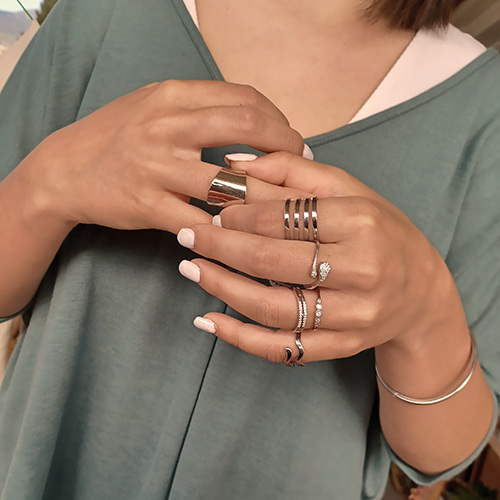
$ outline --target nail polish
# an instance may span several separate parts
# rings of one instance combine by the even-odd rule
[[[196,317],[194,321],[193,322],[194,326],[209,333],[215,334],[217,330],[215,323],[211,320],[200,317]]]
[[[179,243],[183,246],[187,248],[192,249],[194,248],[195,236],[195,234],[193,230],[189,228],[182,228],[179,232],[177,236],[177,239]]]
[[[220,227],[222,227],[221,220],[221,216],[219,215],[215,215],[212,220],[212,225]]]
[[[200,269],[197,265],[192,262],[187,260],[183,260],[179,265],[178,269],[183,276],[196,283],[200,283]]]
[[[254,154],[246,153],[233,153],[225,155],[224,159],[226,163],[226,164],[230,164],[231,161],[252,161],[258,158],[258,156]]]
[[[304,143],[304,147],[302,156],[307,159],[312,160],[314,159],[314,155],[312,151],[308,145]]]

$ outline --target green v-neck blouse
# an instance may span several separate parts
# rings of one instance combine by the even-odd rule
[[[211,311],[235,312],[178,274],[178,262],[193,255],[178,244],[174,235],[156,230],[122,231],[90,225],[79,225],[68,235],[24,315],[28,326],[12,357],[0,394],[0,500],[136,500],[193,500],[376,499],[382,496],[391,457],[420,483],[451,475],[471,462],[492,432],[469,460],[445,474],[431,478],[414,471],[391,452],[380,431],[373,354],[370,350],[348,359],[309,363],[307,368],[291,370],[247,354],[192,327],[193,317]],[[341,167],[398,206],[426,236],[450,267],[461,296],[469,324],[477,338],[480,360],[491,388],[498,397],[500,388],[500,55],[490,49],[454,76],[421,95],[368,118],[307,140],[317,161]],[[77,120],[118,97],[151,82],[169,79],[223,79],[181,0],[60,0],[23,56],[0,97],[0,180],[10,173],[31,150],[50,133]],[[224,153],[242,151],[242,146],[204,150],[204,160],[222,165]]]

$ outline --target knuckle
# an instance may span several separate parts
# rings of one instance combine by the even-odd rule
[[[257,234],[264,235],[270,234],[273,227],[275,226],[276,222],[273,212],[266,210],[258,210],[254,215],[253,223],[255,226],[255,231]]]
[[[161,85],[161,82],[153,82],[144,86],[140,89],[139,90],[155,89],[156,88],[160,85]]]
[[[242,130],[243,132],[251,134],[257,133],[263,130],[264,126],[264,119],[262,114],[255,108],[251,106],[242,105],[238,110],[237,123],[238,128]]]
[[[369,260],[371,261],[367,262],[358,269],[357,282],[360,289],[366,291],[370,291],[374,290],[378,288],[382,280],[383,271],[382,267],[378,261],[374,260]]]
[[[351,211],[351,216],[358,229],[366,233],[375,234],[379,224],[381,213],[380,208],[370,199],[363,197],[353,197],[353,202],[350,207]]]
[[[232,345],[238,349],[246,351],[245,347],[246,347],[245,341],[245,337],[241,332],[239,329],[233,332],[233,336],[231,342]]]
[[[285,136],[284,142],[284,146],[287,151],[291,151],[301,156],[304,146],[303,140],[299,132],[289,127]],[[291,155],[294,156],[296,155]]]
[[[149,119],[142,124],[140,129],[142,133],[147,139],[156,141],[162,136],[163,123],[161,119]]]
[[[370,300],[365,302],[363,306],[358,313],[357,321],[359,329],[366,330],[372,328],[377,322],[381,312],[381,306],[379,301],[375,299],[376,300]]]
[[[354,356],[367,349],[367,344],[366,346],[362,335],[357,335],[353,334],[346,343],[346,352],[349,357]]]
[[[240,100],[244,103],[249,106],[258,106],[262,99],[262,94],[250,85],[246,84],[239,84],[238,87],[238,95]]]
[[[271,362],[276,363],[282,363],[285,358],[285,350],[283,346],[275,342],[271,342],[266,346],[266,350],[263,357]]]
[[[183,85],[183,81],[174,79],[170,79],[162,82],[158,88],[162,92],[162,97],[168,100],[175,100],[180,95]]]
[[[378,229],[380,218],[380,209],[373,203],[369,200],[365,199],[363,209],[363,219],[362,217],[363,227],[371,231]]]
[[[279,324],[280,313],[278,304],[273,303],[269,301],[269,299],[265,297],[261,297],[256,303],[255,316],[256,321],[261,324],[265,326],[278,326]]]
[[[270,246],[266,244],[258,244],[254,246],[252,254],[254,257],[251,262],[249,268],[250,274],[257,277],[264,278],[269,277],[269,270],[277,269],[280,265],[280,256],[278,252]]]
[[[272,153],[268,156],[271,156],[278,163],[287,164],[297,159],[297,156],[288,151],[280,151]]]

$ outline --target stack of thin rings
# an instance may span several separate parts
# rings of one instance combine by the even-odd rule
[[[328,276],[331,269],[330,264],[325,261],[318,264],[320,245],[318,239],[318,228],[317,197],[312,197],[305,199],[286,199],[284,207],[284,221],[285,239],[291,240],[310,241],[316,243],[315,253],[310,273],[313,282],[303,287],[307,290],[316,290],[317,294],[314,317],[313,330],[317,331],[320,325],[322,313],[322,301],[319,286]],[[299,353],[294,360],[292,348],[285,347],[285,365],[290,367],[295,366],[306,366],[301,360],[304,354],[304,348],[301,341],[301,334],[306,325],[307,317],[307,304],[301,287],[291,286],[298,303],[298,314],[297,325],[294,331],[295,335],[295,343]],[[282,283],[272,283],[275,284],[289,286]],[[293,214],[290,212],[293,203]],[[290,226],[293,220],[293,227]]]

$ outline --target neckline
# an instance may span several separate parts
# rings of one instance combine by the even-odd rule
[[[326,132],[305,138],[304,142],[312,147],[328,143],[360,132],[373,127],[389,119],[399,116],[445,92],[459,83],[491,60],[499,56],[498,50],[490,47],[475,59],[454,74],[437,85],[407,100],[367,117]],[[194,21],[189,13],[183,0],[171,0],[183,24],[212,78],[217,81],[225,81],[219,68]]]

